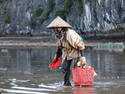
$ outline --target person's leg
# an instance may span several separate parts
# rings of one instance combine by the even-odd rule
[[[72,60],[67,60],[66,69],[66,74],[65,72],[64,78],[65,84],[63,85],[67,86],[71,86],[70,79],[70,71],[71,73],[70,68]]]
[[[72,60],[69,60],[65,59],[62,65],[62,71],[64,74],[64,85],[67,86],[71,86],[70,79],[70,68]]]

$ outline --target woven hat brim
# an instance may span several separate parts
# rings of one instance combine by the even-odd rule
[[[49,29],[57,28],[62,27],[60,28],[65,27],[69,28],[73,27],[61,18],[59,16],[55,18],[47,27]]]
[[[67,28],[71,28],[71,26],[50,26],[52,27],[47,27],[47,29],[61,28],[66,27]]]

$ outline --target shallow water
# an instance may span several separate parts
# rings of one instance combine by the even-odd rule
[[[32,48],[34,47],[28,48],[24,47],[16,48],[18,47],[14,47],[12,48],[0,48],[0,91],[4,94],[55,94],[125,94],[125,53],[123,52],[116,52],[118,51],[113,52],[107,51],[90,49],[86,49],[84,54],[87,60],[89,66],[93,66],[98,75],[99,76],[95,77],[94,86],[92,87],[77,87],[73,85],[72,76],[71,79],[72,87],[64,87],[63,84],[63,76],[61,72],[60,68],[53,70],[48,67],[49,64],[52,60],[54,56],[56,49],[55,47],[40,47]]]

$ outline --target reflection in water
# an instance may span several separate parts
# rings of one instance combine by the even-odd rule
[[[94,88],[92,87],[76,87],[76,85],[73,89],[73,94],[96,94]]]
[[[18,69],[15,69],[19,72],[21,72],[25,74],[31,74],[31,66],[30,61],[31,63],[30,54],[30,50],[20,50],[22,51],[17,51],[16,53],[17,67],[16,68]],[[21,57],[23,58],[20,58]]]
[[[9,71],[10,72],[16,73],[31,74],[31,72],[35,72],[36,71],[32,70],[32,68],[34,69],[40,67],[44,69],[47,69],[48,65],[47,67],[48,62],[52,60],[53,57],[55,52],[54,53],[55,49],[54,51],[52,47],[49,51],[49,48],[45,47],[47,48],[44,47],[43,48],[39,49],[41,48],[37,49],[24,49],[26,48],[22,49],[8,49],[8,52],[3,52],[3,49],[1,49],[0,58],[0,66],[1,64],[0,68],[1,70],[5,70],[5,69]]]
[[[36,48],[24,49],[5,49],[8,51],[3,52],[3,49],[1,49],[0,58],[0,70],[4,71],[4,72],[8,70],[9,73],[17,73],[28,74],[41,73],[45,74],[45,72],[47,72],[50,61],[52,61],[53,58],[55,53],[55,49],[54,47],[48,48],[50,47],[41,47],[43,48],[34,49]],[[98,74],[98,78],[101,79],[101,77],[104,78],[108,77],[113,78],[117,78],[121,77],[124,78],[125,72],[124,74],[125,69],[124,66],[125,68],[124,62],[125,58],[125,53],[118,53],[114,52],[100,51],[90,50],[86,50],[85,53],[85,55],[87,59],[88,65],[93,66]]]
[[[98,74],[98,79],[103,79],[101,78],[107,79],[111,79],[109,78],[116,79],[118,78],[119,80],[119,76],[121,78],[125,78],[125,72],[124,74],[125,69],[124,66],[125,68],[124,61],[125,53],[110,52],[106,51],[99,51],[91,50],[87,50],[85,53],[86,58],[87,56],[87,61],[90,66],[93,66]]]
[[[86,49],[85,52],[85,56],[87,60],[89,66],[93,66],[98,75],[96,78],[94,85],[95,84],[94,88],[93,87],[86,88],[84,87],[76,87],[67,89],[64,88],[58,89],[59,86],[60,88],[63,84],[63,76],[60,70],[61,69],[51,70],[48,66],[49,64],[52,60],[55,54],[56,49],[54,48],[56,47],[42,47],[40,48],[14,48],[4,49],[0,49],[0,88],[4,88],[6,90],[10,91],[12,87],[17,87],[15,88],[22,89],[18,87],[26,87],[26,90],[30,88],[32,89],[32,88],[36,87],[43,89],[49,89],[51,92],[51,87],[55,87],[52,89],[56,90],[57,93],[63,92],[66,94],[72,93],[77,94],[96,94],[94,89],[95,88],[102,87],[100,88],[107,87],[113,87],[115,81],[115,86],[119,85],[117,86],[125,85],[122,80],[125,79],[125,63],[124,65],[125,57],[125,53],[119,52],[99,51],[100,50]],[[60,85],[56,85],[52,83],[57,83]],[[108,83],[108,84],[104,82],[105,81],[109,82]],[[116,82],[119,80],[121,82]],[[47,85],[52,84],[49,86]],[[114,82],[111,81],[113,80]],[[19,92],[21,91],[16,91]]]

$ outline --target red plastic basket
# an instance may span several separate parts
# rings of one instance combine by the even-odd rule
[[[77,68],[72,68],[73,77],[74,85],[78,86],[76,85],[85,86],[92,86],[93,85],[94,77],[94,68],[92,67],[84,69],[80,67],[75,67]]]

